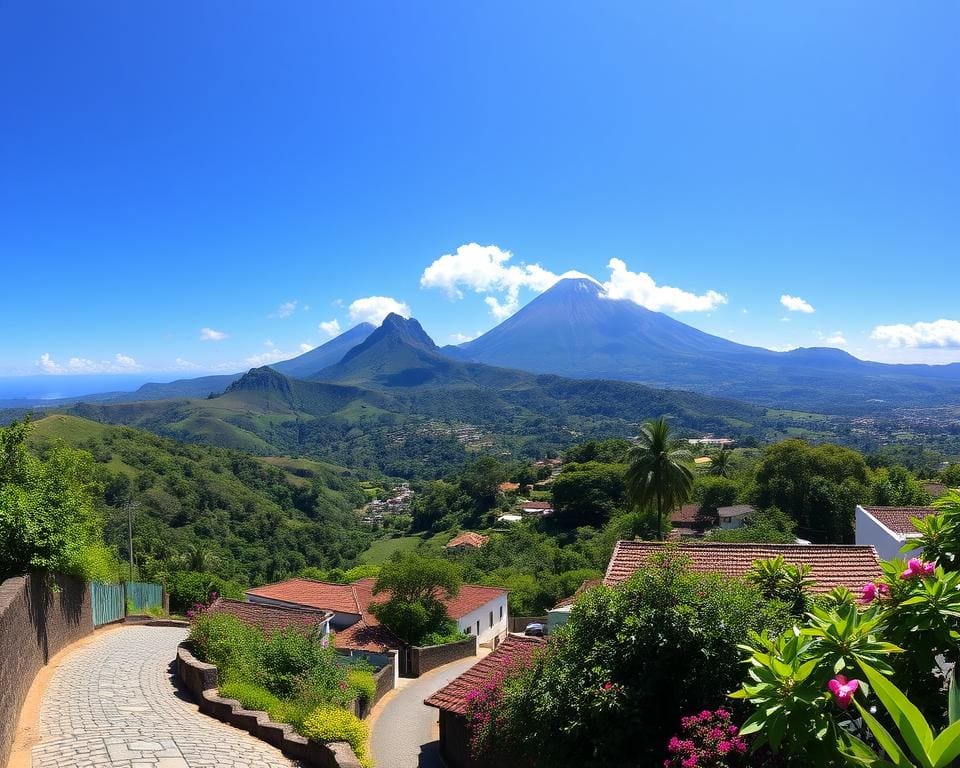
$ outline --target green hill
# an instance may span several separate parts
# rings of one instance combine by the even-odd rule
[[[281,457],[255,457],[234,450],[198,445],[189,445],[140,430],[98,423],[71,415],[57,414],[40,419],[32,424],[30,443],[39,453],[54,439],[91,452],[101,468],[104,490],[102,499],[107,540],[126,554],[126,503],[135,503],[135,553],[138,565],[149,571],[170,567],[196,546],[208,551],[215,572],[249,584],[285,577],[308,565],[324,568],[352,565],[357,555],[368,547],[371,537],[354,511],[366,500],[354,473],[335,465]]]

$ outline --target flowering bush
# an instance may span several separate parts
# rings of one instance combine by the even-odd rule
[[[509,740],[502,737],[511,726],[511,720],[504,704],[505,692],[510,680],[520,674],[524,666],[520,660],[508,654],[499,669],[480,683],[477,687],[467,693],[467,721],[470,728],[470,747],[471,755],[476,761],[494,759],[500,747]]]
[[[664,768],[737,768],[751,764],[746,756],[748,749],[747,741],[739,736],[739,727],[732,723],[730,712],[722,707],[714,711],[706,710],[698,714],[685,717],[681,720],[681,734],[671,738],[668,747],[669,756],[663,763]]]

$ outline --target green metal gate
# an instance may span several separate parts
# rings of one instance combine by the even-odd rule
[[[110,584],[98,582],[91,582],[93,623],[98,626],[123,619],[125,615],[124,589],[122,584]]]
[[[127,582],[125,586],[126,590],[126,600],[131,612],[137,613],[156,608],[163,608],[163,589],[160,584],[148,583]]]

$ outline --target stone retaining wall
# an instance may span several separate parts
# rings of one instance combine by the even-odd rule
[[[267,713],[243,709],[238,701],[221,697],[218,691],[218,672],[216,666],[199,661],[191,653],[187,644],[181,644],[178,648],[176,664],[178,676],[198,704],[200,711],[248,732],[280,749],[293,758],[316,768],[361,768],[360,763],[349,744],[341,741],[327,744],[306,738],[294,732],[290,725],[271,722]]]
[[[0,767],[8,762],[21,709],[36,674],[60,650],[94,631],[89,584],[68,577],[35,575],[12,577],[0,583]]]
[[[409,663],[407,674],[412,677],[418,677],[435,668],[454,661],[477,655],[478,649],[477,636],[470,636],[463,641],[435,646],[418,647],[414,646],[409,649]]]

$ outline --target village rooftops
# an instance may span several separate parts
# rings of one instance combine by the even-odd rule
[[[302,606],[359,616],[370,625],[376,624],[376,620],[369,611],[370,604],[376,601],[387,600],[390,594],[384,593],[374,596],[373,589],[375,582],[373,578],[361,579],[350,584],[335,584],[302,578],[294,578],[286,581],[247,590],[248,596],[282,603],[293,606]],[[464,583],[455,597],[442,599],[451,618],[457,620],[482,607],[495,598],[506,594],[506,589]]]
[[[453,538],[446,546],[447,549],[466,548],[471,548],[476,549],[482,547],[489,541],[489,537],[475,532],[466,531]]]
[[[853,591],[859,591],[863,584],[877,580],[882,574],[875,547],[860,545],[801,545],[714,543],[697,542],[674,545],[676,553],[689,558],[689,569],[699,573],[717,573],[729,577],[744,577],[751,569],[754,562],[782,556],[786,562],[795,565],[805,564],[811,566],[812,591],[822,593],[841,586]],[[608,586],[615,586],[627,580],[642,568],[654,565],[653,556],[664,551],[665,544],[658,542],[642,542],[621,540],[617,544],[607,568],[603,583]]]
[[[935,514],[937,510],[932,507],[922,507],[918,506],[906,507],[894,507],[864,506],[860,505],[861,509],[898,538],[907,538],[920,536],[912,522],[913,517],[922,519],[931,514]]]
[[[332,619],[333,612],[295,607],[286,607],[260,604],[225,598],[218,598],[206,609],[210,613],[220,613],[232,615],[249,625],[255,626],[265,631],[277,631],[289,629],[301,629],[310,632]]]
[[[514,635],[509,635],[496,649],[446,686],[437,691],[423,702],[428,706],[463,715],[467,714],[470,693],[476,691],[485,682],[500,671],[515,666],[528,667],[532,662],[535,652],[546,644],[544,639]]]

